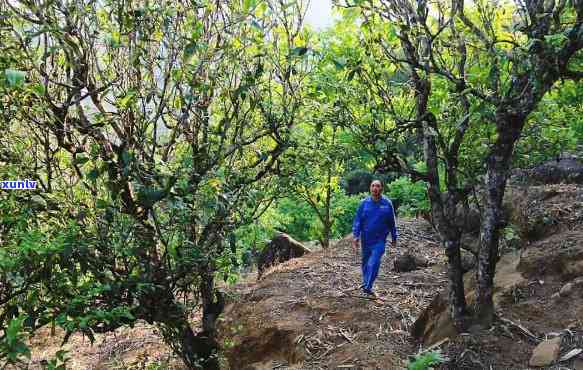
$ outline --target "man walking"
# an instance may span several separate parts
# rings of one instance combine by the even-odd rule
[[[363,283],[361,287],[364,293],[377,297],[372,290],[373,285],[379,270],[382,256],[385,251],[386,240],[389,233],[391,234],[393,247],[397,246],[397,237],[396,220],[392,202],[386,197],[382,196],[383,186],[379,180],[373,180],[370,186],[370,191],[371,195],[363,200],[358,208],[353,224],[353,247],[356,253],[359,243],[362,248],[362,271]]]

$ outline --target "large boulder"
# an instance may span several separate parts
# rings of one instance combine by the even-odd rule
[[[556,234],[534,243],[521,253],[521,260],[518,266],[518,270],[526,277],[530,279],[537,279],[547,276],[552,276],[564,282],[568,282],[583,276],[583,233],[577,229]]]
[[[583,296],[583,276],[572,281],[567,283],[560,289],[559,293],[560,297],[568,297],[574,293],[574,292],[578,292],[579,293]]]
[[[531,185],[555,184],[562,183],[583,184],[583,162],[578,158],[574,156],[563,156],[543,163],[529,169],[518,169],[513,171],[511,179],[512,183],[526,184]]]
[[[509,186],[506,190],[504,203],[505,211],[508,215],[508,220],[513,226],[523,241],[533,241],[542,239],[561,231],[576,229],[583,219],[583,187],[571,184],[565,185],[550,185],[523,187]]]
[[[480,212],[474,205],[466,204],[462,204],[457,207],[456,212],[456,223],[463,233],[474,234],[479,233],[481,224],[481,216]]]
[[[267,245],[260,254],[258,260],[258,280],[261,278],[265,270],[270,267],[284,262],[294,258],[300,257],[311,252],[311,251],[300,243],[284,233],[280,233],[275,236]]]

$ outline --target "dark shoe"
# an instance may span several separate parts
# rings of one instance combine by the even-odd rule
[[[363,292],[367,295],[372,298],[378,298],[378,297],[375,292],[371,291],[372,290],[363,289]]]

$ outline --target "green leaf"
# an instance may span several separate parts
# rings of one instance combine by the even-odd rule
[[[115,32],[114,33],[106,35],[105,40],[106,45],[107,45],[113,48],[117,48],[121,46],[120,37],[119,33]]]
[[[196,51],[197,46],[196,43],[192,42],[188,44],[187,44],[184,50],[184,55],[187,59],[191,57]]]
[[[124,165],[127,166],[133,159],[133,154],[124,149],[121,155],[121,158]]]
[[[337,69],[343,69],[346,65],[346,59],[342,58],[335,58],[334,57],[333,62]]]
[[[259,62],[258,63],[255,71],[254,78],[254,79],[258,79],[263,73],[264,72],[264,68],[263,63]]]
[[[243,8],[244,12],[247,12],[252,9],[255,8],[257,1],[258,0],[244,0],[243,4]]]
[[[97,199],[95,205],[96,203],[96,208],[100,209],[104,209],[108,207],[108,203],[104,200],[100,199]]]
[[[157,202],[161,200],[166,196],[166,191],[158,189],[149,187],[144,187],[138,194],[138,202],[146,208],[150,208]]]
[[[5,76],[9,86],[14,87],[21,86],[24,82],[26,77],[26,73],[23,71],[10,69],[6,69],[5,72]]]
[[[130,89],[125,96],[120,99],[119,99],[118,103],[120,107],[125,108],[129,107],[129,106],[133,100],[136,95],[136,91],[132,89]]]
[[[73,164],[84,164],[90,160],[89,158],[84,155],[77,155],[73,160]]]
[[[196,40],[200,38],[203,35],[204,31],[204,27],[203,23],[199,20],[195,23],[192,34],[192,39]]]
[[[96,181],[98,177],[99,177],[101,173],[100,172],[97,168],[93,168],[92,170],[88,172],[86,177],[91,181]]]
[[[567,36],[561,33],[557,34],[547,35],[544,36],[545,41],[555,47],[560,48],[565,43],[569,40]]]
[[[41,196],[37,194],[31,197],[31,202],[36,205],[36,207],[40,208],[41,209],[46,209],[47,207],[47,203],[45,199]]]
[[[307,47],[297,47],[291,50],[291,55],[294,56],[303,56],[307,53],[308,49]]]
[[[42,96],[45,95],[46,90],[44,85],[39,83],[32,85],[32,89],[38,96]]]
[[[253,20],[252,22],[251,20],[251,25],[255,28],[260,31],[263,31],[263,28],[257,21]]]
[[[348,82],[349,81],[352,81],[356,73],[356,69],[351,70],[348,74],[347,77]]]

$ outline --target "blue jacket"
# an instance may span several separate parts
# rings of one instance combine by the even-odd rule
[[[362,244],[369,246],[381,242],[385,242],[389,233],[391,234],[393,242],[397,240],[396,220],[393,206],[391,201],[383,195],[377,203],[369,196],[363,200],[358,208],[353,224],[353,234],[355,239],[360,239]]]

